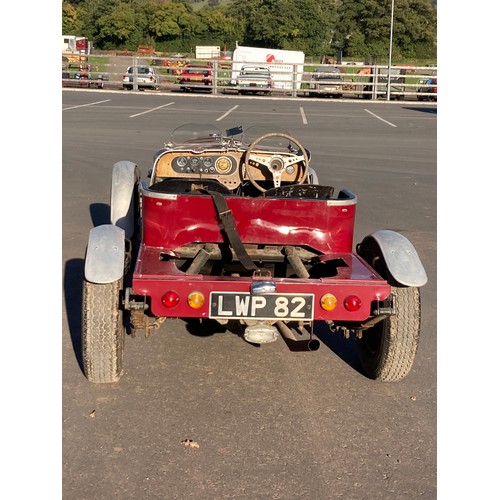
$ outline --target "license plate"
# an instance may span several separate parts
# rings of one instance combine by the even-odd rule
[[[229,319],[262,319],[313,320],[313,314],[314,294],[276,294],[254,295],[247,293],[217,292],[211,292],[210,297],[210,318]]]

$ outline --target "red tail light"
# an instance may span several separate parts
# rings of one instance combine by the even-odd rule
[[[170,308],[174,307],[178,304],[180,299],[178,294],[173,291],[169,291],[164,294],[162,298],[162,302],[165,307]]]
[[[361,299],[358,297],[354,295],[350,295],[344,299],[344,305],[345,309],[351,312],[354,312],[359,310],[361,306]]]

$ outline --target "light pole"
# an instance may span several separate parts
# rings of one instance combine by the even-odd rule
[[[392,53],[393,35],[394,13],[394,0],[392,0],[391,3],[391,12],[390,31],[390,35],[389,58],[388,66],[387,95],[387,99],[389,102],[390,98],[390,91],[391,75]]]

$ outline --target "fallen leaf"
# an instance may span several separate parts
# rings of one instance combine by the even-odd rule
[[[190,439],[186,439],[180,442],[183,444],[185,445],[183,446],[194,448],[199,448],[199,444],[195,441]]]
[[[89,415],[90,418],[95,418],[95,413],[96,413],[94,409]]]

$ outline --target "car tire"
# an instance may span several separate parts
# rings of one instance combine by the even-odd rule
[[[82,316],[82,356],[84,373],[89,381],[95,383],[113,383],[118,381],[121,375],[125,332],[123,321],[123,315],[120,305],[120,296],[123,284],[123,278],[111,283],[97,284],[84,280],[83,287]]]
[[[418,346],[420,333],[420,290],[416,287],[391,287],[391,293],[394,299],[394,305],[396,313],[380,321],[370,328],[363,331],[361,337],[356,340],[360,361],[367,375],[372,379],[388,382],[401,380],[410,372],[415,358]],[[381,307],[390,307],[389,301],[384,301]]]

